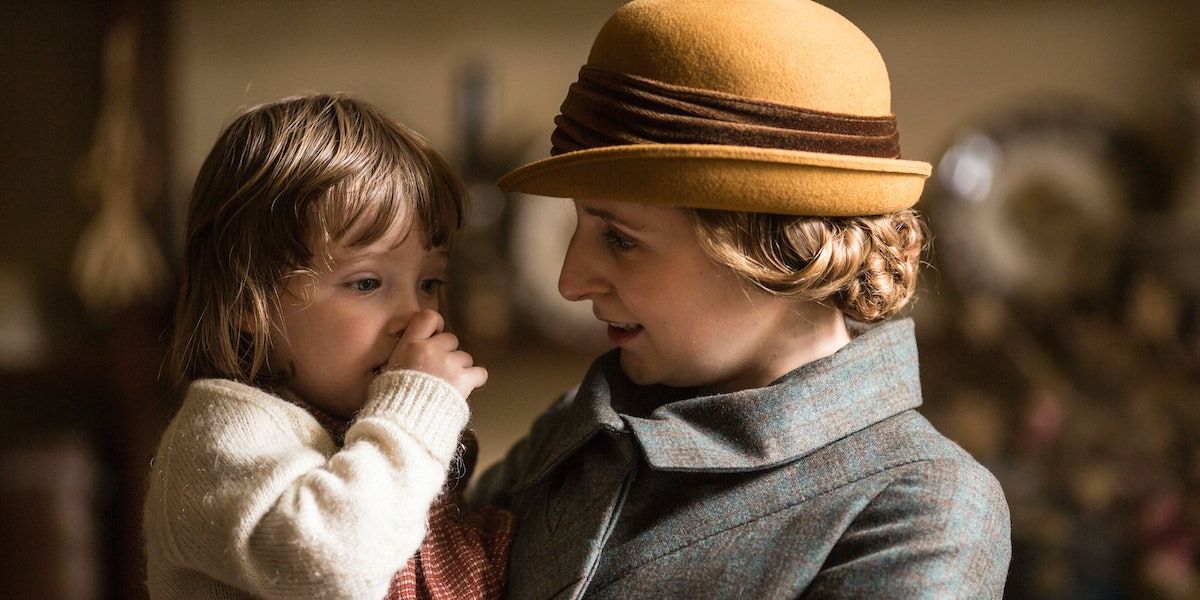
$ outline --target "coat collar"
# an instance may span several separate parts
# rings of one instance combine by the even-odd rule
[[[916,346],[911,319],[903,319],[872,326],[852,324],[853,340],[831,356],[803,365],[764,388],[717,395],[670,398],[680,390],[659,386],[636,386],[620,372],[618,350],[605,354],[595,361],[572,400],[559,414],[541,463],[531,471],[530,484],[541,478],[602,430],[629,432],[637,439],[651,468],[662,470],[722,472],[753,471],[796,460],[834,441],[921,404]],[[630,401],[658,406],[645,417],[619,413],[615,406],[628,406]]]

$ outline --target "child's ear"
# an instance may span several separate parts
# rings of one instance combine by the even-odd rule
[[[238,328],[242,333],[253,334],[259,330],[259,324],[252,311],[247,306],[238,312]]]
[[[251,334],[259,332],[265,324],[264,316],[260,311],[255,309],[254,303],[248,298],[243,300],[240,307],[237,310],[237,321],[238,329],[244,333]]]

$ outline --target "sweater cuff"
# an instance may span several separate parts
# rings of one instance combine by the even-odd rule
[[[423,372],[412,370],[388,370],[377,376],[370,386],[368,400],[358,414],[358,419],[380,417],[396,421],[409,433],[424,443],[434,457],[445,465],[449,463],[457,449],[459,438],[469,419],[469,409],[464,397],[444,379]]]

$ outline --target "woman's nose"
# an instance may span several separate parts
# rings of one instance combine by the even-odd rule
[[[586,300],[607,290],[607,285],[595,263],[594,258],[588,248],[581,243],[578,228],[570,241],[563,263],[558,283],[559,293],[566,299],[572,301]]]

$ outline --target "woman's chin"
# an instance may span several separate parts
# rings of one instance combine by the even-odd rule
[[[647,371],[643,363],[627,349],[621,348],[619,352],[619,363],[622,371],[627,378],[635,384],[643,386],[658,383]]]
[[[620,351],[620,359],[619,364],[624,375],[633,383],[640,386],[662,385],[672,387],[690,387],[690,383],[681,380],[677,373],[661,365],[649,363],[643,359],[623,347]]]

